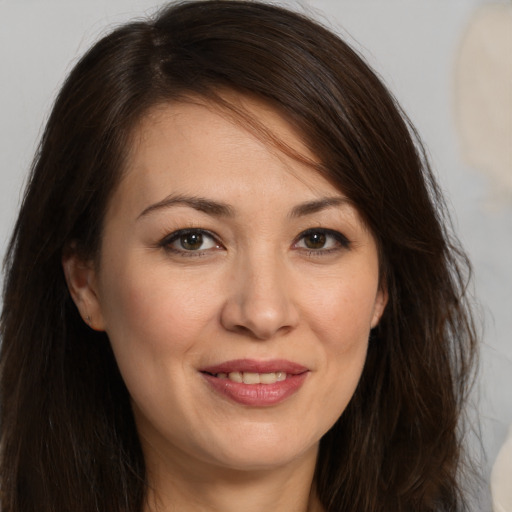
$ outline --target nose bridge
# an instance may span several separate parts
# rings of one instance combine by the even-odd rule
[[[271,309],[275,309],[278,304],[283,304],[284,302],[286,276],[283,263],[273,254],[264,253],[261,251],[257,254],[245,258],[241,265],[240,272],[240,278],[242,286],[242,294],[247,305],[261,305],[264,310],[266,305]]]
[[[262,250],[245,255],[238,260],[235,268],[234,289],[230,291],[223,313],[223,325],[230,330],[244,333],[258,339],[266,339],[270,338],[279,332],[284,332],[293,328],[299,319],[293,300],[293,295],[286,265],[280,256],[267,247]]]

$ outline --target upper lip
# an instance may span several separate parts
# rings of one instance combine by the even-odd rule
[[[199,371],[212,374],[222,373],[241,372],[265,373],[284,372],[288,374],[300,374],[308,371],[308,368],[300,364],[288,360],[278,359],[263,361],[248,359],[238,359],[227,361],[214,365],[203,368]]]

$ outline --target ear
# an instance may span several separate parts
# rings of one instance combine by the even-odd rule
[[[375,328],[379,323],[388,301],[388,293],[386,285],[381,285],[377,293],[375,302],[374,307],[373,315],[371,323],[371,329]]]
[[[69,246],[63,253],[62,260],[62,264],[67,285],[71,296],[80,313],[81,317],[88,326],[95,330],[100,331],[104,331],[104,320],[98,294],[97,283],[97,275],[93,261],[89,260],[85,261],[79,256],[75,246]]]

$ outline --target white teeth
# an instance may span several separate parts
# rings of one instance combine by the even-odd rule
[[[258,373],[247,372],[243,372],[243,382],[246,384],[259,384],[260,382],[260,377]]]
[[[232,372],[228,374],[228,378],[233,381],[238,383],[242,383],[243,381],[243,374],[239,372]]]
[[[286,380],[287,373],[279,371],[281,372],[262,373],[248,372],[230,372],[229,374],[225,373],[218,373],[214,376],[221,379],[228,379],[237,383],[252,384],[272,384]]]
[[[272,384],[276,382],[277,380],[276,373],[264,373],[259,375],[259,377],[260,383],[265,384]]]

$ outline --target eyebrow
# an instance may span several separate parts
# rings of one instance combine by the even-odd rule
[[[155,211],[169,208],[175,206],[186,206],[213,216],[222,217],[234,217],[234,209],[228,204],[201,197],[178,195],[170,195],[162,200],[147,207],[138,215],[137,220]],[[348,198],[341,196],[334,196],[306,202],[295,206],[291,211],[289,215],[291,218],[295,218],[313,214],[328,208],[346,205],[351,203]]]
[[[317,200],[310,201],[300,204],[296,206],[291,210],[290,217],[295,218],[313,214],[328,208],[342,206],[351,204],[350,200],[343,196],[334,196],[332,197],[328,197]]]
[[[144,217],[153,212],[162,209],[166,209],[173,206],[186,206],[213,216],[217,216],[230,217],[234,216],[233,208],[227,204],[200,197],[179,195],[170,195],[163,199],[163,200],[149,206],[140,213],[137,219]]]

